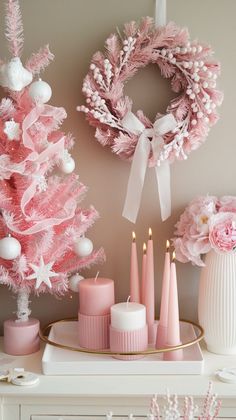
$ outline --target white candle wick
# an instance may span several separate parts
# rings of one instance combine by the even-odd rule
[[[131,296],[128,296],[127,301],[126,302],[128,308],[128,304],[130,303]]]
[[[99,271],[98,271],[94,280],[96,283],[99,273]]]

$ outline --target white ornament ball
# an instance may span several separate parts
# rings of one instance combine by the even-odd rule
[[[74,292],[78,292],[79,290],[79,282],[84,279],[84,277],[78,274],[76,274],[72,275],[69,279],[69,289]]]
[[[73,158],[71,157],[68,158],[63,160],[62,159],[59,166],[61,171],[66,174],[69,174],[73,172],[75,168],[75,162]]]
[[[9,237],[2,238],[0,241],[0,257],[7,260],[11,260],[17,258],[21,253],[21,246],[20,242],[16,239],[12,237],[9,236]]]
[[[81,237],[83,238],[79,238],[74,244],[74,250],[77,255],[81,257],[85,257],[90,255],[92,253],[93,249],[93,244],[91,240],[85,237]]]
[[[30,85],[29,92],[29,94],[32,100],[36,103],[47,103],[50,99],[52,95],[52,90],[49,84],[41,80],[37,80],[39,81],[34,82]]]

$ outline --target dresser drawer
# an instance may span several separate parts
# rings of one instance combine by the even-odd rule
[[[94,416],[70,415],[46,415],[42,414],[44,415],[32,415],[30,419],[31,420],[106,420],[106,416]],[[116,420],[124,420],[124,417],[114,416],[113,415],[113,419]],[[136,419],[141,420],[146,420],[146,417],[136,416],[135,417]]]
[[[33,415],[30,420],[104,420],[107,418],[104,416],[91,416],[63,415],[62,416],[58,415]],[[219,417],[218,416],[219,420],[226,420],[235,419],[235,417]],[[124,420],[124,417],[120,417],[114,416],[114,420]],[[138,420],[146,420],[146,417],[140,417],[134,416]],[[196,415],[196,419],[198,418]],[[128,416],[127,419],[128,420]]]
[[[32,415],[30,418],[30,420],[101,420],[105,419],[105,416],[90,416],[72,415],[47,415],[44,414],[40,415]],[[122,419],[120,418],[119,418],[120,420]]]

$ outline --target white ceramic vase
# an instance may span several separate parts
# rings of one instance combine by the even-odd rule
[[[207,345],[207,349],[211,352],[219,354],[236,354],[236,253],[231,254],[223,253],[219,254],[212,250],[206,256],[205,265],[202,269],[201,273],[199,291],[198,311],[199,323],[204,328],[205,334],[205,340]]]

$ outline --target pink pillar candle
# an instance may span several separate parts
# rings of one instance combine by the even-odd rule
[[[119,303],[111,307],[111,315],[110,338],[110,346],[111,352],[119,352],[124,353],[144,351],[147,349],[148,341],[148,334],[146,322],[146,309],[144,305],[134,302],[127,302]],[[118,355],[114,358],[125,360],[134,360],[143,357],[143,355]]]
[[[170,259],[169,246],[169,242],[168,240],[166,246],[167,250],[165,256],[163,276],[162,287],[161,303],[160,314],[160,320],[158,324],[157,333],[156,348],[161,348],[165,347],[167,339],[168,312],[169,302],[169,295],[170,273]]]
[[[79,329],[79,335],[78,333],[79,343],[80,347],[89,349],[94,350],[101,350],[108,349],[110,346],[109,336],[110,318],[110,314],[97,316],[84,315],[80,313],[78,315],[79,325],[78,323]]]
[[[179,314],[178,295],[177,284],[176,265],[174,261],[175,253],[173,253],[173,260],[171,264],[170,271],[169,299],[168,317],[167,334],[167,346],[171,347],[172,346],[176,346],[181,344],[180,333]],[[164,353],[164,360],[181,360],[183,357],[183,353],[182,349]]]
[[[22,355],[27,355],[36,352],[40,349],[39,328],[39,320],[31,318],[29,318],[28,321],[18,321],[11,319],[4,321],[4,352],[11,355],[15,355],[19,356]]]
[[[131,252],[131,256],[130,277],[130,301],[133,302],[140,302],[140,291],[139,280],[138,261],[137,254],[136,239],[135,232],[132,232],[132,237]]]
[[[113,280],[105,278],[99,278],[96,276],[95,278],[85,279],[81,280],[79,284],[79,312],[78,316],[79,322],[79,345],[84,348],[95,350],[100,350],[109,348],[109,336],[110,314],[110,309],[115,300],[114,293],[114,284]]]
[[[130,331],[119,330],[114,328],[110,325],[110,346],[111,352],[116,353],[126,353],[139,352],[143,352],[147,350],[148,340],[148,333],[147,324],[142,328]],[[144,357],[144,355],[136,354],[138,355],[121,355],[118,354],[113,356],[114,358],[124,360],[136,360]]]
[[[141,303],[144,304],[145,298],[144,296],[145,292],[146,274],[146,261],[147,257],[146,252],[146,243],[144,243],[143,246],[143,251],[142,268],[142,274],[141,291]]]
[[[110,308],[114,303],[115,299],[114,294],[114,281],[110,279],[106,278],[90,278],[88,279],[84,279],[79,282],[79,312],[84,315],[101,315],[106,315],[110,313]]]
[[[153,332],[155,317],[155,301],[154,278],[154,262],[153,247],[152,232],[150,227],[149,230],[149,238],[147,246],[147,250],[146,271],[146,275],[144,293],[144,302],[143,302],[146,307],[146,314],[147,322],[149,333],[149,344],[153,339]]]

